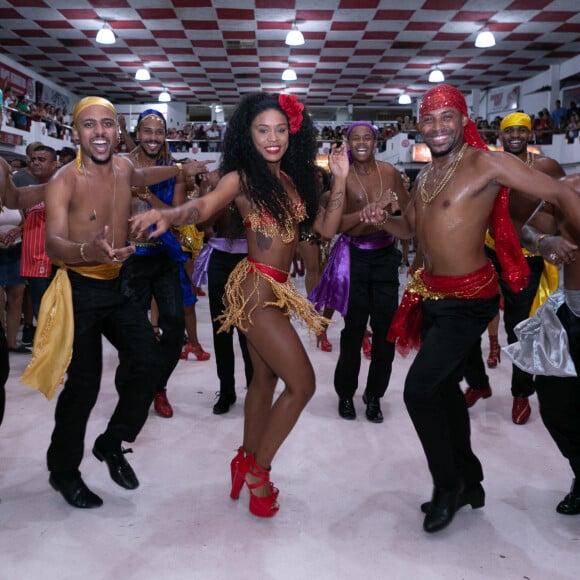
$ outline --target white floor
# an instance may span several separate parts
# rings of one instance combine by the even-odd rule
[[[246,580],[387,578],[391,580],[467,579],[560,580],[577,578],[580,561],[580,517],[559,516],[554,508],[570,487],[571,472],[542,425],[534,396],[532,417],[525,427],[511,424],[510,368],[506,360],[489,373],[494,396],[471,409],[474,448],[484,465],[487,502],[484,510],[461,509],[450,527],[432,536],[423,532],[419,504],[430,497],[431,484],[424,457],[402,401],[403,382],[410,361],[396,358],[391,383],[383,402],[385,422],[379,426],[365,421],[360,388],[355,400],[359,420],[349,423],[337,417],[337,398],[331,385],[342,323],[338,318],[328,334],[336,349],[330,354],[315,349],[315,340],[300,329],[318,376],[317,392],[275,460],[271,477],[280,490],[280,513],[271,520],[261,520],[249,515],[247,490],[237,503],[229,499],[229,462],[241,440],[244,391],[240,364],[238,402],[229,414],[217,417],[211,413],[217,382],[214,362],[180,361],[168,389],[176,414],[170,421],[152,414],[128,457],[142,484],[135,492],[124,491],[110,480],[106,467],[89,454],[95,436],[103,429],[116,401],[113,379],[117,356],[110,346],[106,348],[102,394],[89,423],[86,456],[81,467],[86,483],[105,500],[103,508],[87,511],[72,509],[48,484],[44,458],[52,427],[55,400],[47,402],[42,395],[18,383],[28,356],[12,354],[5,421],[0,431],[0,580],[15,580],[128,580],[235,579]],[[207,297],[198,302],[199,335],[206,350],[212,351]],[[364,361],[361,376],[366,378],[368,362]],[[303,291],[302,278],[296,284]]]

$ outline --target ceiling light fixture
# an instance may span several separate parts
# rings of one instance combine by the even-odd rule
[[[300,46],[304,44],[305,40],[303,35],[297,27],[296,23],[294,22],[291,30],[286,34],[285,44],[291,46]]]
[[[146,68],[142,67],[136,71],[134,79],[140,81],[145,81],[150,80],[151,77],[149,72]]]
[[[159,95],[158,100],[160,102],[170,102],[171,100],[171,96],[167,89],[164,87],[162,91]]]
[[[297,76],[295,70],[290,67],[290,65],[287,66],[289,67],[284,70],[281,78],[285,81],[295,81],[297,80]]]
[[[475,46],[478,48],[487,48],[495,46],[496,42],[495,38],[492,32],[488,30],[484,30],[479,33],[475,41]]]
[[[412,101],[410,95],[404,93],[400,95],[398,99],[398,103],[402,105],[406,105],[411,104]]]
[[[116,38],[114,33],[110,26],[107,22],[104,22],[103,26],[98,32],[96,36],[96,42],[100,44],[110,45],[116,43]]]
[[[430,72],[428,80],[432,83],[436,83],[443,82],[445,79],[443,72],[437,67],[439,66],[435,66],[433,70]]]

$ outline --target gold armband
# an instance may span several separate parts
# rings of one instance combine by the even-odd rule
[[[537,237],[535,245],[535,252],[539,254],[541,253],[539,246],[542,240],[550,235],[548,234],[542,234]]]

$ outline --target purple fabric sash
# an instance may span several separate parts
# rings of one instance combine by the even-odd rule
[[[207,272],[209,262],[213,249],[233,254],[247,254],[248,250],[247,245],[247,240],[244,238],[236,239],[215,237],[211,237],[208,241],[208,243],[204,245],[195,261],[192,277],[192,284],[197,287],[207,284]]]
[[[344,318],[346,314],[348,305],[350,281],[350,244],[361,250],[371,250],[384,248],[393,244],[394,237],[384,231],[380,231],[369,235],[354,237],[343,233],[337,239],[329,256],[327,266],[317,286],[309,293],[308,298],[320,313],[325,308],[330,308],[341,313]]]

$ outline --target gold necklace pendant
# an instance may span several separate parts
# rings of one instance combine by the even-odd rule
[[[426,183],[430,176],[433,170],[433,166],[432,162],[421,183],[420,192],[421,197],[424,207],[430,204],[441,192],[446,186],[455,173],[460,162],[469,144],[464,143],[456,158],[450,166],[443,178],[430,194],[426,189]]]
[[[367,205],[371,203],[367,192],[359,177],[355,167],[353,166],[354,173],[357,180],[360,186],[365,197],[366,203]],[[380,186],[379,193],[375,201],[379,201],[382,197],[383,193],[383,186],[382,175],[378,166],[378,165],[375,159],[375,167],[378,173],[380,182]]]

